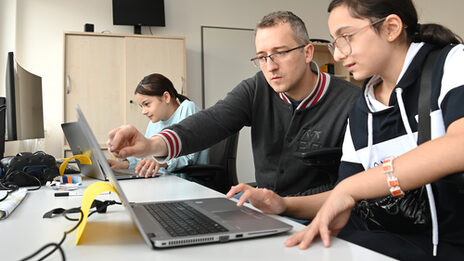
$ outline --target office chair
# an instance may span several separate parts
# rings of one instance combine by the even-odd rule
[[[231,186],[238,184],[236,169],[236,161],[238,142],[239,134],[238,132],[221,141],[209,148],[209,164],[194,165],[190,165],[172,172],[186,174],[191,180],[222,193],[227,193]]]

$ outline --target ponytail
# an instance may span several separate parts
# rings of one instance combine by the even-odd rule
[[[189,98],[181,94],[178,94],[176,91],[177,96],[176,97],[179,101],[181,103],[186,100],[190,100]]]
[[[181,104],[185,100],[190,100],[186,96],[179,94],[172,83],[168,78],[161,74],[153,73],[143,78],[137,86],[135,90],[135,94],[140,94],[150,96],[163,96],[164,92],[168,92],[173,99],[178,99]]]
[[[458,44],[463,42],[462,38],[454,33],[446,27],[438,24],[417,24],[415,28],[415,32],[411,35],[408,34],[408,39],[412,42],[425,42],[433,44],[438,46],[443,47],[449,44]]]

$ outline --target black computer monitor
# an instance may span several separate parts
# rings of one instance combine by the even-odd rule
[[[7,141],[40,138],[44,137],[43,111],[42,92],[42,78],[27,71],[15,61],[13,52],[9,52],[7,61],[6,76],[6,131]]]
[[[134,25],[134,34],[141,34],[141,26],[165,26],[165,17],[164,0],[113,0],[113,25]]]
[[[2,159],[4,155],[5,149],[5,133],[6,125],[5,127],[6,103],[6,98],[4,97],[0,97],[0,159]]]

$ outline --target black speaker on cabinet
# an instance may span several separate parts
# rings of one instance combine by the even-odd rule
[[[94,24],[90,24],[86,23],[84,27],[84,31],[87,32],[94,32]]]

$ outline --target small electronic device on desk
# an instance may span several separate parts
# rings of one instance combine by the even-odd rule
[[[80,173],[80,171],[79,166],[78,166],[76,161],[74,160],[72,160],[68,162],[65,169],[64,174],[76,174]],[[62,160],[57,160],[57,165],[59,168],[64,161],[64,159],[60,159]]]

